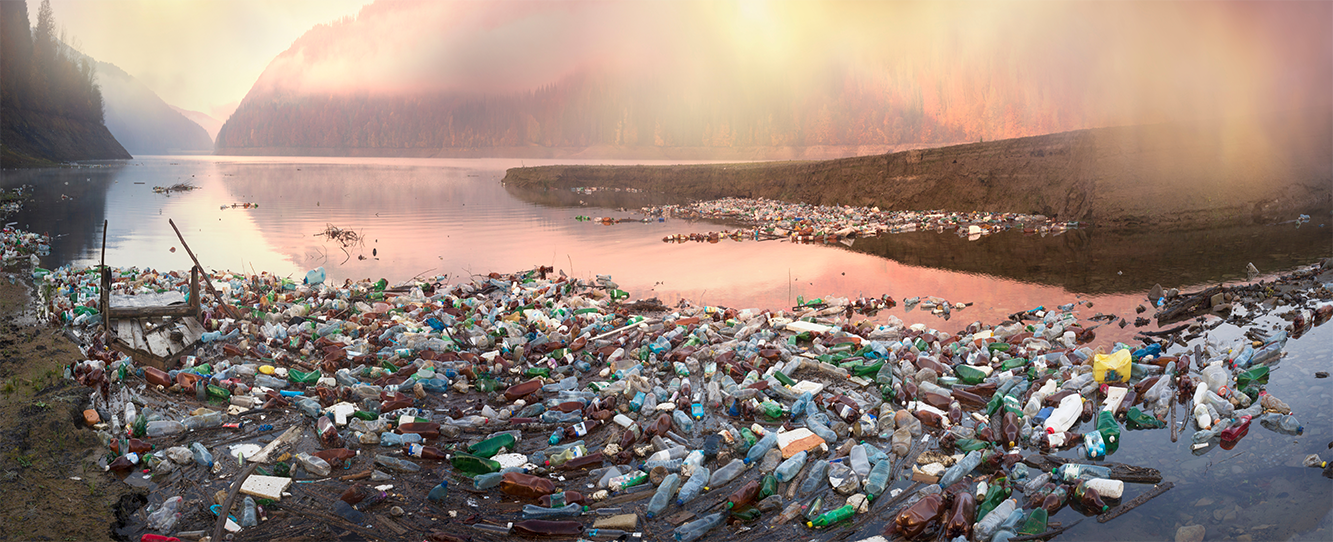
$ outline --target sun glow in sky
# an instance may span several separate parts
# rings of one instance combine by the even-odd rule
[[[99,61],[115,64],[154,90],[163,100],[178,107],[203,112],[223,121],[254,83],[267,64],[313,26],[356,14],[369,0],[51,0],[54,17],[71,44]],[[28,0],[28,13],[35,26],[40,0]]]
[[[71,41],[92,57],[121,66],[174,105],[224,118],[253,87],[298,94],[358,92],[527,92],[573,74],[589,72],[672,87],[671,99],[688,108],[692,97],[721,94],[754,108],[770,110],[834,87],[916,103],[929,115],[987,137],[1003,137],[1087,127],[1241,115],[1329,105],[1333,66],[1333,2],[1049,1],[832,2],[748,0],[722,1],[380,1],[365,8],[366,0],[53,0],[55,15]],[[35,19],[40,1],[29,0],[29,15]]]

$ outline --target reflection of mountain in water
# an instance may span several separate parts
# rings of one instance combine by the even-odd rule
[[[1075,293],[1098,294],[1139,292],[1158,282],[1168,288],[1244,279],[1246,264],[1251,262],[1264,273],[1281,271],[1333,255],[1333,231],[1311,223],[1299,228],[1291,224],[1260,226],[1245,226],[1192,231],[1111,232],[1095,229],[1070,231],[1058,236],[1025,235],[1013,231],[989,236],[972,242],[953,233],[919,232],[858,239],[849,250],[888,258],[904,264],[997,276],[1025,282],[1055,285]]]
[[[26,185],[23,210],[5,219],[4,223],[16,222],[15,227],[28,231],[51,235],[51,256],[44,258],[43,265],[57,265],[83,256],[88,250],[99,250],[108,190],[124,168],[121,163],[104,167],[84,168],[43,168],[6,171],[0,186],[7,190]]]
[[[1086,229],[1045,236],[1006,232],[971,241],[952,232],[916,232],[857,239],[850,249],[834,243],[831,247],[873,255],[908,265],[995,276],[1030,283],[1058,286],[1075,293],[1098,294],[1141,292],[1157,282],[1166,287],[1181,287],[1245,278],[1245,265],[1251,262],[1264,273],[1277,272],[1333,255],[1333,230],[1314,223],[1298,228],[1291,224],[1253,225],[1186,231],[1149,231]],[[583,195],[564,188],[535,188],[506,184],[506,192],[526,202],[551,207],[595,207],[633,211],[645,206],[678,203],[661,194],[603,191]],[[707,231],[708,227],[690,227],[680,233]]]

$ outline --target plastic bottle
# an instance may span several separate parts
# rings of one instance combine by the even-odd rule
[[[1100,496],[1111,499],[1120,499],[1123,493],[1124,485],[1123,481],[1104,478],[1087,478],[1081,483],[1097,491]]]
[[[241,527],[252,527],[258,525],[257,513],[256,508],[256,503],[252,497],[246,496],[244,500],[242,512],[239,523]]]
[[[849,454],[849,464],[860,479],[868,476],[871,468],[864,445],[858,444],[853,446]]]
[[[468,447],[468,453],[479,457],[490,458],[507,448],[512,450],[518,439],[512,434],[508,433],[502,433],[493,437],[481,441]]]
[[[981,451],[975,450],[965,455],[963,459],[959,461],[948,469],[940,478],[939,483],[941,487],[948,487],[961,480],[965,476],[970,473],[980,464],[982,457]]]
[[[845,505],[841,507],[824,513],[820,515],[814,520],[806,523],[808,527],[817,528],[827,527],[837,523],[851,518],[855,513],[855,508],[851,505]]]
[[[421,434],[413,433],[404,433],[402,434],[387,432],[380,434],[380,445],[386,447],[399,447],[408,444],[419,444],[425,441]]]
[[[976,540],[990,540],[1000,526],[1017,508],[1017,501],[1011,498],[1005,500],[988,513],[974,526],[974,535]]]
[[[1044,533],[1047,529],[1048,515],[1044,508],[1037,507],[1028,517],[1021,528],[1016,532],[1019,534],[1028,535],[1032,535]]]
[[[712,529],[725,523],[726,517],[729,513],[724,511],[709,515],[691,522],[687,523],[676,528],[673,533],[674,538],[679,542],[691,542],[704,536]]]
[[[387,468],[403,472],[416,472],[421,470],[421,466],[415,463],[398,458],[381,454],[375,456],[375,463]]]
[[[1303,428],[1293,414],[1282,414],[1275,412],[1270,412],[1260,417],[1260,422],[1262,426],[1272,431],[1289,435],[1299,435],[1303,433]]]
[[[806,451],[801,451],[790,458],[782,462],[775,471],[775,475],[779,482],[788,482],[794,478],[804,466],[808,455]]]
[[[1043,428],[1048,434],[1064,432],[1069,430],[1077,420],[1082,412],[1082,408],[1083,398],[1077,394],[1072,394],[1063,398],[1058,406],[1045,421]]]
[[[469,454],[455,453],[450,460],[454,468],[465,473],[476,475],[498,472],[501,468],[500,464],[490,459],[474,456]]]
[[[188,429],[184,424],[178,421],[170,420],[157,420],[146,423],[145,434],[150,437],[163,436],[182,433]]]
[[[704,467],[700,467],[695,469],[691,476],[681,487],[677,495],[676,504],[682,506],[697,497],[702,491],[710,477],[710,472],[708,468]]]
[[[680,488],[681,484],[680,475],[673,473],[663,478],[647,507],[646,517],[651,520],[664,511]]]
[[[542,519],[562,517],[569,517],[581,515],[585,511],[585,507],[576,503],[571,503],[561,507],[549,508],[531,504],[525,504],[522,509],[522,515],[524,519]]]
[[[221,412],[215,411],[209,411],[203,414],[188,417],[182,422],[186,427],[192,430],[210,427],[216,427],[222,425],[223,420]]]
[[[806,495],[823,487],[827,482],[827,474],[829,467],[829,462],[826,460],[820,460],[812,464],[806,478],[800,485],[799,490],[802,495]]]
[[[435,502],[443,502],[448,494],[448,480],[443,480],[438,484],[432,488],[428,494],[428,499]]]
[[[743,460],[738,459],[734,459],[726,465],[713,471],[706,486],[715,488],[721,487],[733,480],[744,471],[746,466]]]
[[[201,466],[211,469],[214,464],[214,460],[213,455],[201,444],[197,442],[191,444],[190,448],[193,454],[194,461]]]
[[[675,410],[672,415],[672,421],[677,430],[681,431],[683,433],[692,433],[694,424],[694,422],[683,410]]]
[[[770,431],[754,445],[750,448],[744,461],[747,465],[759,460],[771,449],[775,447],[777,443],[777,435],[776,431]]]
[[[164,533],[170,533],[175,530],[175,526],[181,516],[179,510],[183,502],[183,497],[179,496],[175,496],[168,499],[158,508],[149,514],[147,520],[148,527],[153,530]]]
[[[1032,417],[1042,408],[1043,400],[1058,389],[1054,378],[1049,378],[1038,391],[1034,391],[1028,402],[1024,407],[1023,412],[1026,417]]]
[[[1065,482],[1073,482],[1080,479],[1095,478],[1110,478],[1110,468],[1105,466],[1071,463],[1066,463],[1052,470],[1053,477]]]
[[[890,483],[889,476],[891,468],[891,461],[887,460],[880,460],[871,470],[866,480],[865,487],[866,494],[869,499],[873,500],[883,493],[887,488]]]
[[[299,453],[296,457],[297,462],[309,473],[318,476],[328,476],[331,471],[331,466],[322,458],[305,453]]]

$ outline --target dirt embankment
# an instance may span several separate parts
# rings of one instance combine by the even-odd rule
[[[39,324],[34,317],[29,289],[21,273],[0,272],[0,496],[0,525],[4,525],[0,540],[112,540],[119,516],[133,512],[142,506],[145,499],[132,488],[101,469],[96,460],[103,449],[95,432],[81,424],[82,411],[88,407],[89,390],[62,376],[65,365],[83,359],[79,349],[56,328]]]
[[[823,161],[663,166],[552,166],[509,169],[504,182],[526,188],[561,188],[593,186],[637,188],[697,199],[733,196],[758,197],[823,204],[875,206],[888,209],[930,209],[1038,213],[1069,221],[1085,221],[1107,226],[1166,225],[1261,222],[1294,218],[1298,212],[1328,214],[1333,208],[1333,132],[1328,115],[1300,115],[1262,120],[1103,128],[989,142]]]

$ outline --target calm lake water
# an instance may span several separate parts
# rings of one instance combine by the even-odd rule
[[[1152,284],[1185,289],[1245,279],[1245,264],[1252,262],[1266,276],[1333,256],[1333,233],[1324,216],[1300,227],[1290,223],[1183,232],[1108,233],[1092,228],[1046,237],[1010,232],[970,241],[953,233],[922,232],[859,240],[851,247],[766,242],[662,243],[664,235],[723,229],[724,225],[676,220],[607,226],[574,220],[579,215],[630,218],[637,206],[663,202],[649,194],[578,194],[568,191],[519,191],[501,184],[506,168],[551,163],[533,160],[435,160],[175,156],[146,158],[81,168],[5,171],[0,187],[32,186],[24,209],[4,221],[24,229],[52,234],[52,253],[42,265],[93,264],[101,258],[102,223],[107,220],[105,259],[109,265],[187,270],[191,263],[167,220],[173,220],[206,268],[249,272],[267,271],[300,279],[306,271],[322,265],[333,280],[446,276],[453,283],[473,273],[511,272],[545,264],[582,279],[609,273],[633,299],[655,297],[670,305],[683,298],[699,304],[765,308],[791,307],[797,296],[937,297],[973,305],[945,320],[900,306],[880,314],[953,332],[976,320],[993,324],[1018,311],[1088,299],[1095,304],[1079,314],[1118,314],[1132,321]],[[1178,524],[1205,524],[1208,539],[1329,539],[1333,486],[1315,470],[1298,466],[1306,454],[1332,455],[1331,380],[1312,377],[1333,359],[1333,326],[1323,326],[1288,344],[1288,353],[1268,388],[1291,405],[1307,429],[1302,436],[1288,437],[1257,427],[1233,450],[1191,455],[1187,430],[1177,444],[1169,442],[1167,431],[1125,432],[1116,461],[1159,468],[1177,488],[1107,526],[1088,520],[1061,539],[1108,540],[1172,539]],[[364,242],[346,248],[317,234],[331,226],[358,232]],[[1097,345],[1131,340],[1135,326],[1098,329]],[[191,182],[197,190],[161,195],[152,187]],[[1227,343],[1244,331],[1224,325],[1213,333]],[[1055,519],[1069,524],[1079,515],[1066,507]],[[1147,488],[1129,487],[1126,499]]]

